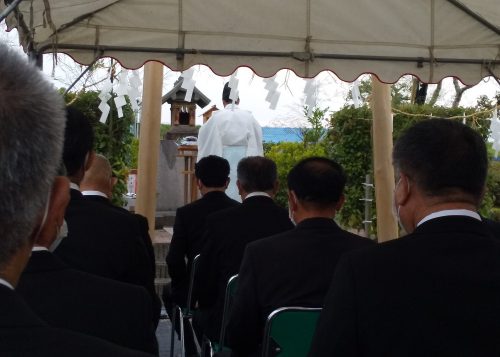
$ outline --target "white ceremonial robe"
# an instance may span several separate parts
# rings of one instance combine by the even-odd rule
[[[228,104],[224,109],[215,112],[209,120],[200,128],[198,136],[198,156],[197,161],[204,157],[211,155],[215,155],[223,157],[227,159],[230,165],[230,183],[226,192],[228,196],[236,200],[241,201],[236,184],[236,171],[238,162],[243,158],[249,156],[263,156],[262,135],[262,129],[259,124],[250,112],[245,110],[239,109],[237,105]]]

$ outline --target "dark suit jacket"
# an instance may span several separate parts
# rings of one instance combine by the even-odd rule
[[[54,252],[58,257],[71,267],[96,275],[124,282],[142,286],[151,294],[153,304],[157,304],[158,299],[156,295],[154,284],[154,276],[151,271],[151,265],[145,245],[140,235],[136,218],[129,214],[125,214],[106,204],[83,198],[79,191],[71,189],[71,198],[65,213],[65,218],[68,228],[68,235]]]
[[[288,216],[288,212],[274,203],[270,197],[254,196],[244,200],[240,206],[217,212],[207,218],[206,225],[206,241],[202,251],[195,281],[195,291],[200,309],[205,315],[202,323],[205,334],[211,339],[218,340],[222,316],[225,291],[228,279],[233,275],[237,274],[242,260],[244,250],[247,244],[253,241],[292,229],[293,225]]]
[[[50,252],[46,251],[35,251],[32,255],[16,289],[35,313],[52,326],[68,329],[101,338],[125,347],[145,351],[149,353],[157,353],[157,345],[152,320],[152,308],[150,298],[144,288],[96,276],[69,268]]]
[[[312,218],[300,222],[293,230],[247,244],[238,277],[238,284],[227,330],[227,344],[233,349],[234,355],[243,356],[251,355],[262,341],[263,331],[268,315],[277,308],[288,306],[322,307],[324,299],[330,285],[335,267],[340,257],[344,252],[374,244],[370,239],[363,238],[340,229],[332,219],[322,218]]]
[[[500,356],[500,242],[492,237],[488,228],[483,222],[464,216],[434,218],[417,227],[412,234],[378,246],[346,254],[338,264],[318,325],[310,356],[395,356]]]
[[[228,197],[224,192],[216,191],[206,193],[201,199],[177,209],[172,238],[166,260],[169,274],[172,280],[172,293],[174,302],[182,307],[186,304],[187,294],[189,284],[190,268],[194,257],[201,252],[204,242],[203,236],[206,217],[210,214],[226,208],[238,206],[240,203]],[[187,256],[187,264],[185,259]]]
[[[0,356],[17,357],[86,357],[90,356],[97,357],[145,357],[150,355],[142,352],[126,349],[103,340],[74,332],[51,327],[37,317],[16,292],[0,284]]]
[[[148,258],[148,262],[153,280],[153,285],[150,284],[146,287],[153,299],[153,309],[155,318],[159,318],[161,307],[161,302],[155,291],[154,284],[154,280],[156,277],[156,263],[153,244],[152,245],[152,240],[149,234],[149,227],[147,218],[139,214],[134,214],[124,208],[116,206],[107,198],[97,195],[84,195],[82,199],[99,203],[115,210],[129,217],[133,217],[134,218],[137,230],[146,250]]]

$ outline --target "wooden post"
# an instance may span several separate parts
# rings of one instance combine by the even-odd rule
[[[377,231],[378,242],[381,242],[393,239],[398,237],[398,226],[397,219],[393,213],[394,177],[394,170],[392,164],[392,149],[393,145],[392,138],[391,90],[391,86],[380,82],[375,76],[372,76],[372,93],[371,104],[373,116],[373,149],[374,181],[376,201]]]
[[[150,237],[154,238],[156,207],[156,195],[157,165],[158,161],[160,141],[161,103],[163,80],[163,64],[155,62],[150,62],[144,65],[144,72],[142,110],[140,129],[138,167],[136,208],[136,212],[147,217],[149,225]]]

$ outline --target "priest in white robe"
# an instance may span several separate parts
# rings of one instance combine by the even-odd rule
[[[249,156],[263,156],[262,135],[262,129],[257,121],[254,117],[251,112],[238,108],[239,98],[234,103],[230,98],[231,89],[226,82],[224,88],[222,98],[224,109],[215,112],[209,120],[200,128],[198,136],[198,161],[202,158],[211,155],[215,155],[223,157],[229,161],[230,165],[230,182],[226,194],[230,197],[241,202],[241,199],[236,184],[237,177],[236,172],[238,162],[243,158]]]

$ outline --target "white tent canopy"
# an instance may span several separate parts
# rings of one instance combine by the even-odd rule
[[[422,82],[435,83],[448,76],[458,77],[465,84],[475,84],[487,75],[500,76],[500,5],[498,0],[352,0],[348,1],[334,0],[165,0],[159,1],[137,0],[33,0],[21,2],[16,13],[12,13],[7,20],[9,28],[17,27],[26,50],[33,49],[36,53],[65,52],[81,64],[89,64],[97,57],[113,57],[129,68],[140,68],[147,60],[157,60],[174,70],[184,70],[196,64],[204,64],[220,75],[228,75],[241,65],[251,67],[258,75],[266,77],[274,75],[279,69],[288,68],[303,77],[312,77],[324,70],[330,70],[346,81],[354,81],[361,73],[375,73],[382,82],[392,83],[405,74],[417,75]],[[1,1],[0,9],[6,8]]]

